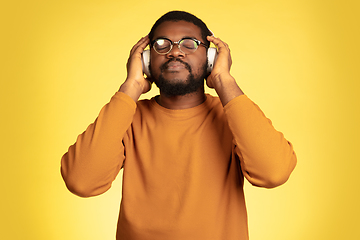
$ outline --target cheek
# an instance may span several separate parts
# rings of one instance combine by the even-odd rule
[[[150,55],[150,70],[153,77],[158,77],[160,74],[160,70],[161,62],[158,58],[154,57],[151,57]]]
[[[204,58],[198,59],[195,63],[194,61],[192,65],[193,70],[193,74],[196,75],[202,75],[204,70],[204,65],[208,64],[207,63],[207,60],[206,55]]]

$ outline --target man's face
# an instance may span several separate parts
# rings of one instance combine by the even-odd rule
[[[150,60],[151,64],[150,65],[151,75],[155,83],[159,88],[161,92],[169,96],[182,95],[189,93],[194,92],[204,85],[204,78],[206,75],[206,68],[207,62],[206,53],[207,49],[200,45],[195,52],[190,54],[185,54],[180,51],[177,44],[175,44],[169,53],[162,55],[158,54],[153,48],[151,49]],[[167,38],[174,42],[176,42],[185,37],[194,38],[204,42],[201,36],[201,29],[192,23],[184,21],[173,22],[171,21],[166,21],[159,25],[155,31],[153,40],[162,37]]]

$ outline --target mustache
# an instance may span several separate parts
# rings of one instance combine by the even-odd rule
[[[192,72],[191,69],[190,65],[179,58],[172,58],[170,59],[166,62],[160,66],[160,68],[161,72],[165,71],[168,67],[169,63],[174,62],[179,62],[183,64],[184,64],[185,68],[191,73]]]

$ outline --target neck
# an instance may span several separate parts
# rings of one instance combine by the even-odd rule
[[[160,96],[156,99],[157,103],[162,106],[169,109],[184,109],[191,108],[197,106],[201,104],[206,100],[206,96],[202,87],[195,92],[184,95],[178,96],[168,96],[160,92]]]

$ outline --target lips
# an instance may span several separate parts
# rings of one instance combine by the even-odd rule
[[[189,64],[181,60],[182,59],[174,58],[176,59],[171,59],[162,65],[161,66],[160,68],[161,72],[169,71],[172,72],[176,72],[180,71],[184,69],[187,69],[191,74],[191,68]]]
[[[182,69],[186,68],[184,64],[181,63],[176,61],[175,63],[174,61],[169,63],[168,63],[166,68],[170,70],[181,69]]]

